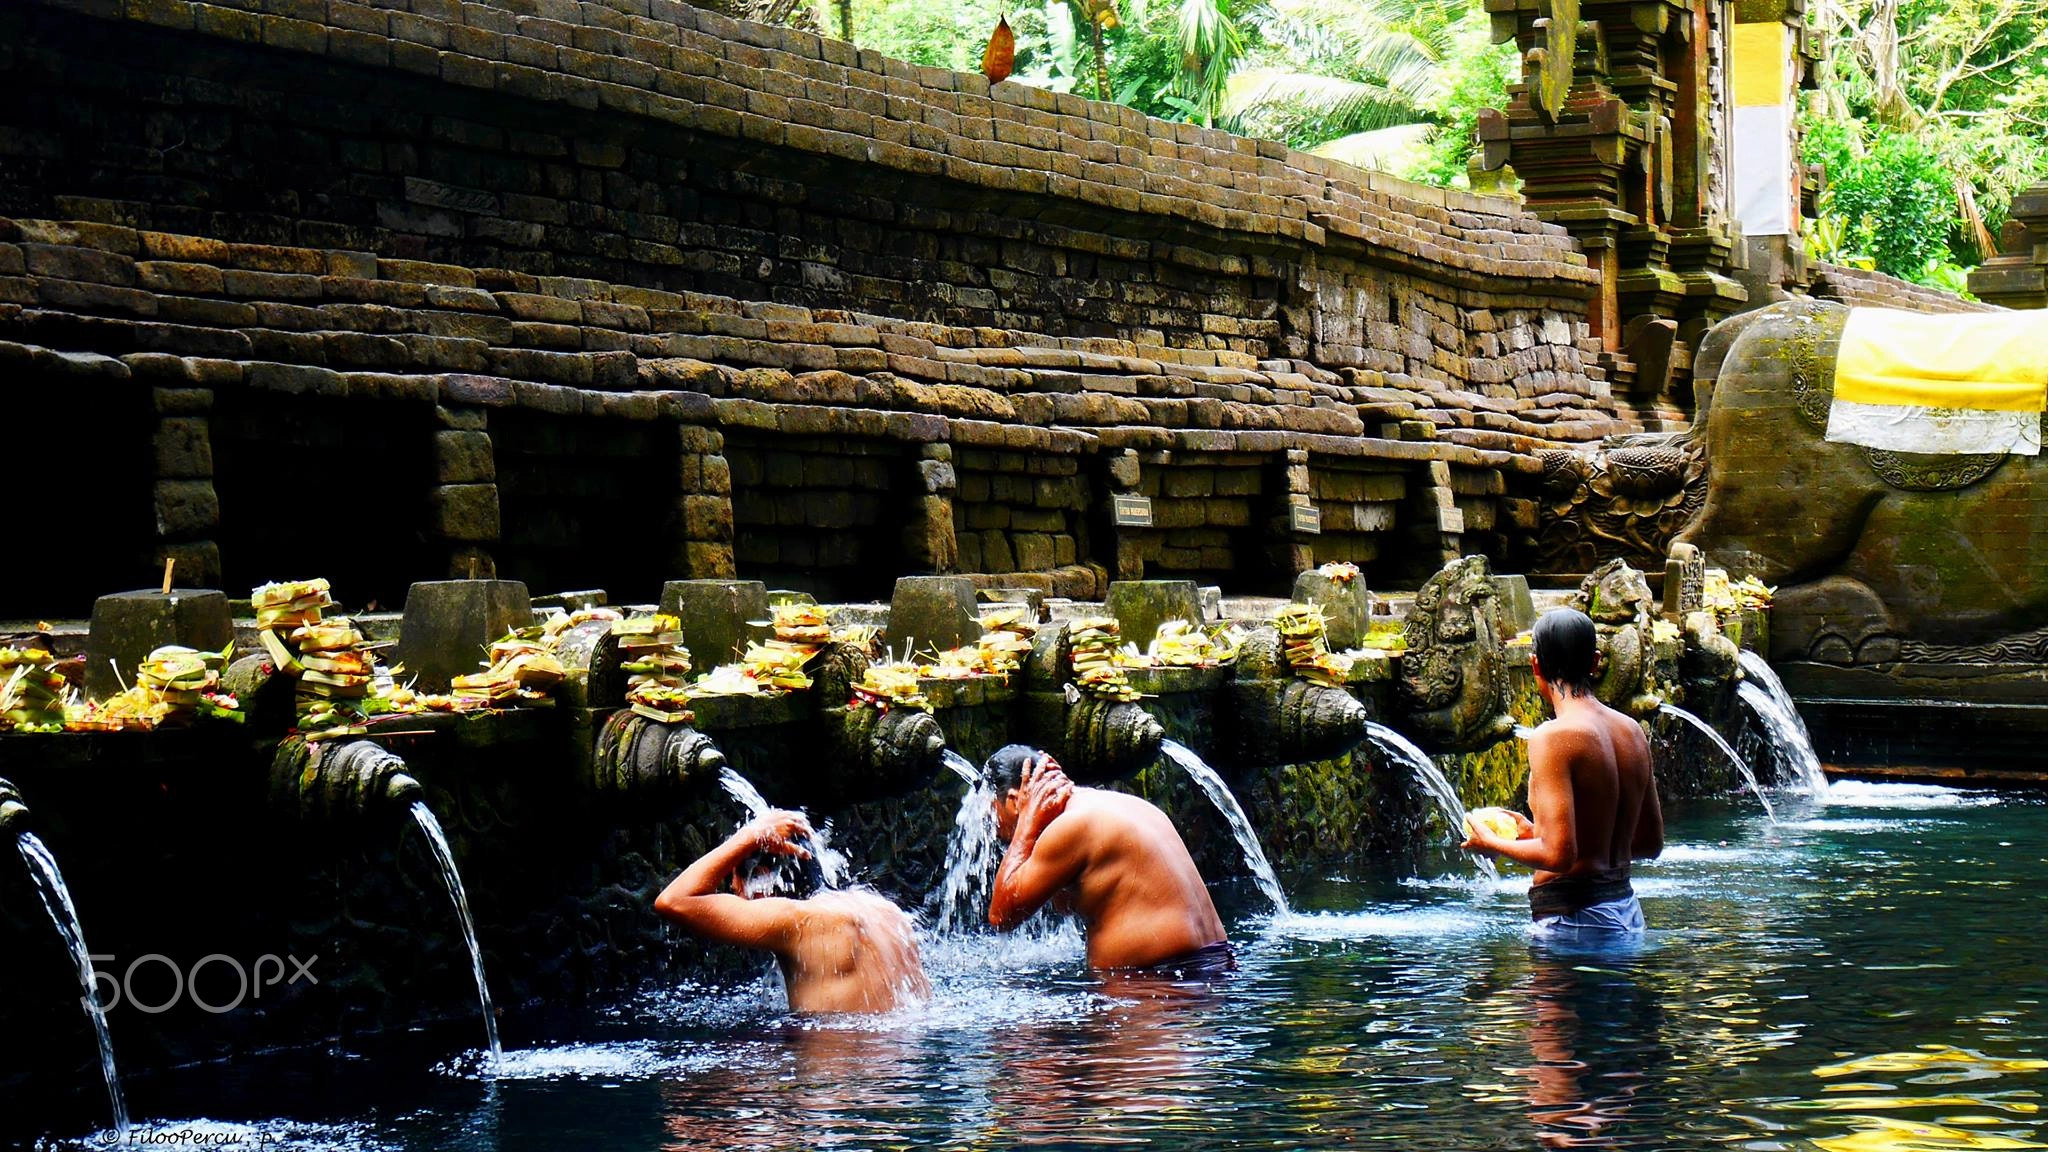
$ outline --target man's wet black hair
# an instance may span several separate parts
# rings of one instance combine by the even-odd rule
[[[1594,669],[1598,654],[1596,633],[1593,623],[1587,615],[1572,608],[1556,608],[1544,614],[1535,624],[1532,634],[1535,663],[1544,678],[1561,691],[1573,696],[1592,695]]]
[[[800,899],[808,899],[826,888],[822,867],[817,858],[817,844],[808,837],[801,837],[794,842],[812,854],[805,859],[757,850],[741,860],[735,871],[750,895],[769,895]]]
[[[1012,790],[1021,786],[1023,773],[1029,762],[1042,755],[1041,750],[1025,744],[1010,744],[1000,749],[988,758],[983,767],[983,775],[985,782],[994,788],[996,795],[1001,796]]]

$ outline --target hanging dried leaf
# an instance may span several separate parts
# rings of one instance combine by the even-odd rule
[[[983,73],[992,84],[1001,82],[1010,76],[1013,70],[1015,49],[1015,37],[1005,16],[1000,18],[985,51],[982,66]]]

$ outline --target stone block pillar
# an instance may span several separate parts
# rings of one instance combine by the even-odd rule
[[[87,642],[86,685],[89,697],[104,700],[134,682],[139,664],[154,648],[173,644],[217,653],[229,644],[234,636],[227,597],[222,591],[206,589],[174,589],[167,594],[153,589],[100,596],[94,605]]]
[[[1313,544],[1316,535],[1299,530],[1295,525],[1293,508],[1313,508],[1313,486],[1309,463],[1309,453],[1303,449],[1288,449],[1285,454],[1283,491],[1272,520],[1268,560],[1273,569],[1283,573],[1295,574],[1315,567]]]
[[[1457,507],[1451,481],[1450,465],[1443,461],[1429,461],[1420,475],[1413,476],[1403,514],[1409,540],[1407,574],[1413,576],[1433,573],[1462,554],[1464,525],[1463,516]]]
[[[951,445],[946,443],[924,443],[918,449],[916,495],[911,499],[903,532],[903,544],[906,561],[910,567],[935,574],[951,573],[959,567],[953,498],[958,486]]]
[[[731,579],[736,573],[731,471],[724,453],[724,435],[715,427],[686,423],[678,426],[679,469],[678,519],[680,527],[672,558],[673,566],[692,580]]]
[[[445,693],[453,676],[480,671],[487,646],[516,628],[529,626],[534,618],[526,585],[516,581],[484,580],[449,580],[413,583],[407,595],[396,657],[424,692]]]
[[[442,543],[447,559],[446,574],[455,579],[489,580],[497,576],[492,547],[500,540],[501,522],[494,452],[488,429],[487,408],[445,404],[437,406],[434,449],[435,485],[430,494],[432,510],[430,527]]]
[[[222,573],[217,535],[221,510],[215,488],[210,419],[215,396],[210,377],[195,373],[193,362],[168,356],[134,357],[129,369],[149,385],[156,420],[152,440],[154,460],[154,505],[157,537],[153,560],[157,566],[175,559],[175,582],[189,586],[217,585]]]

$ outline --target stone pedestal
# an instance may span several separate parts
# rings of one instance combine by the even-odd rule
[[[1328,646],[1336,651],[1358,647],[1367,632],[1373,601],[1362,574],[1349,580],[1337,580],[1313,569],[1298,574],[1293,589],[1293,600],[1320,608],[1325,620]]]
[[[966,577],[917,576],[900,578],[895,582],[885,640],[893,648],[906,651],[912,643],[921,651],[947,649],[974,643],[981,635],[974,582]]]
[[[769,620],[770,612],[765,584],[759,581],[702,579],[669,581],[663,585],[659,611],[680,618],[685,643],[695,668],[705,672],[716,666],[736,661],[749,640],[765,638],[771,630],[749,622]]]
[[[532,624],[532,606],[526,586],[521,582],[494,580],[453,580],[413,583],[408,592],[395,659],[421,692],[446,693],[453,676],[479,671],[489,645],[511,631]]]
[[[1504,640],[1533,628],[1537,616],[1527,576],[1519,574],[1493,575],[1492,581],[1495,588],[1494,611],[1498,627]]]
[[[1183,619],[1198,626],[1204,618],[1202,600],[1198,587],[1193,581],[1149,580],[1112,582],[1108,587],[1106,608],[1119,622],[1122,639],[1127,643],[1135,643],[1141,651],[1149,645],[1162,622],[1172,619]]]
[[[169,593],[141,590],[101,596],[94,604],[87,646],[87,692],[93,699],[104,699],[120,691],[123,684],[133,685],[140,662],[156,647],[174,644],[218,653],[234,639],[227,597],[218,590],[176,589]]]

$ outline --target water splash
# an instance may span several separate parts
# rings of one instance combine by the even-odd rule
[[[720,783],[725,792],[747,810],[749,819],[757,819],[771,811],[772,807],[753,784],[728,765],[721,769],[719,776]]]
[[[832,823],[828,820],[814,830],[815,838],[810,846],[815,860],[819,867],[820,881],[826,889],[846,888],[851,878],[850,860],[831,845]],[[757,819],[773,811],[773,807],[753,784],[731,767],[727,766],[720,770],[719,780],[724,791],[747,811],[749,820]]]
[[[1749,707],[1762,727],[1774,755],[1792,772],[1798,785],[1817,801],[1825,802],[1828,790],[1828,780],[1818,760],[1805,725],[1783,684],[1760,656],[1745,649],[1740,656],[1741,665],[1747,676],[1737,687],[1737,699]]]
[[[1375,721],[1367,721],[1367,734],[1374,744],[1408,766],[1413,772],[1416,780],[1447,820],[1457,843],[1465,838],[1466,810],[1455,789],[1430,757],[1398,731]],[[1491,858],[1475,852],[1472,856],[1476,869],[1491,881],[1498,881],[1498,867]]]
[[[1225,819],[1261,892],[1272,903],[1276,916],[1286,916],[1291,912],[1288,902],[1271,865],[1246,815],[1225,781],[1191,749],[1170,738],[1162,743],[1162,752],[1197,784]]]
[[[945,763],[969,783],[955,816],[954,829],[947,843],[944,878],[936,894],[935,924],[941,934],[960,934],[980,921],[988,901],[1001,851],[995,807],[996,789],[971,763],[949,750]]]
[[[425,836],[439,867],[444,885],[455,907],[463,937],[471,962],[487,1038],[489,1061],[484,1071],[488,1074],[496,1066],[503,1054],[485,974],[483,959],[466,895],[450,846],[437,819],[423,801],[414,801],[410,806],[411,815]]]
[[[1675,705],[1666,703],[1659,706],[1660,713],[1680,719],[1705,735],[1735,767],[1746,784],[1759,801],[1769,822],[1776,825],[1776,818],[1771,803],[1747,761],[1741,757],[1720,733],[1699,716]]]
[[[948,748],[942,753],[942,762],[972,788],[978,786],[982,779],[981,773],[975,765],[955,750]]]
[[[55,859],[40,839],[29,831],[18,833],[15,843],[34,880],[39,897],[63,940],[77,970],[83,992],[81,999],[97,1037],[101,1066],[109,1098],[113,1131],[125,1143],[131,1129],[116,1067],[105,1012],[96,995],[92,962],[76,909]]]

